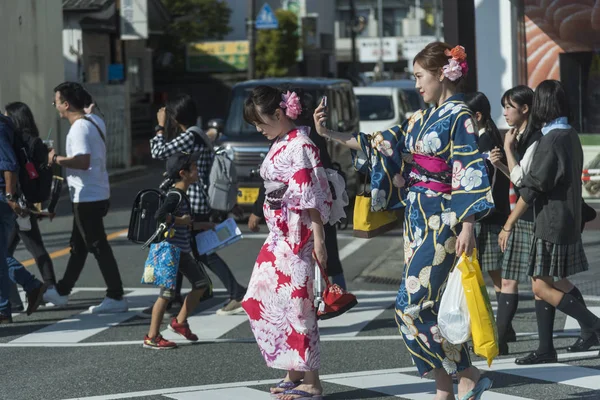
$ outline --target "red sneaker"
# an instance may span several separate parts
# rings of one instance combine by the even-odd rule
[[[145,348],[160,350],[164,350],[173,349],[177,347],[176,343],[167,340],[162,337],[162,335],[159,335],[153,338],[150,338],[146,335],[144,339],[143,346]]]
[[[187,320],[183,323],[178,323],[176,317],[174,317],[168,327],[168,329],[184,337],[188,340],[193,341],[198,341],[198,336],[192,333],[187,322]]]

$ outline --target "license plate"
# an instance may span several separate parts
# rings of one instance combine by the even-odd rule
[[[239,188],[238,195],[238,203],[241,204],[252,204],[257,200],[259,193],[259,188]]]

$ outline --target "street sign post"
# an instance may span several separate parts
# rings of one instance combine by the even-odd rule
[[[279,25],[278,26],[278,21],[271,7],[267,2],[262,7],[257,16],[255,25],[257,29],[278,29]]]

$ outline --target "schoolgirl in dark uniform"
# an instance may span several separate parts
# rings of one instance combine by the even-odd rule
[[[532,287],[536,300],[536,315],[538,324],[539,346],[536,351],[516,360],[516,364],[525,365],[558,362],[552,339],[554,316],[556,308],[575,319],[593,335],[600,335],[600,319],[591,312],[579,298],[581,294],[566,277],[588,270],[588,265],[581,238],[582,212],[582,193],[581,176],[583,165],[583,150],[577,133],[568,123],[569,109],[567,97],[562,85],[559,81],[548,80],[541,83],[535,91],[532,109],[532,122],[541,128],[542,137],[532,158],[530,171],[522,178],[520,191],[521,197],[501,232],[499,243],[505,249],[519,217],[532,207],[535,213],[535,222],[533,238],[530,249],[528,274],[532,279]]]

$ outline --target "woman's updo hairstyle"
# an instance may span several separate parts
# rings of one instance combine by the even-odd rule
[[[284,115],[293,120],[297,119],[307,112],[303,101],[301,92],[297,90],[279,88],[263,85],[254,88],[246,100],[245,99],[243,116],[245,121],[251,125],[266,123],[260,117],[259,112],[270,116],[274,115],[277,109],[281,109]]]
[[[447,53],[451,52],[456,49],[447,43],[443,42],[431,42],[413,58],[413,64],[418,63],[421,67],[430,72],[436,77],[441,75],[444,67],[448,65],[451,58]],[[447,81],[455,85],[459,85],[463,80],[466,73],[464,70],[462,76],[455,80],[447,79]],[[465,55],[464,54],[466,60],[466,53]]]

